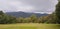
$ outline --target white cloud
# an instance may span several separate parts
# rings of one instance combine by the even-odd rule
[[[8,5],[9,4],[11,6],[18,6],[24,4],[22,2],[18,1],[9,1]]]
[[[33,11],[35,8],[31,6],[19,6],[21,7],[17,7],[17,11],[21,11],[28,12]]]
[[[14,12],[18,11],[31,12],[48,12],[46,13],[50,12],[53,12],[55,9],[55,5],[57,4],[57,0],[0,0],[0,9],[6,12]]]
[[[12,10],[9,11],[13,10],[11,11],[17,11],[15,12],[19,11],[30,12],[28,11],[32,12],[30,11],[34,10],[33,6],[22,3],[24,2],[16,1],[9,1],[8,6],[9,4],[9,8]]]
[[[51,14],[53,12],[35,12],[33,13],[38,13],[45,14],[43,13]]]

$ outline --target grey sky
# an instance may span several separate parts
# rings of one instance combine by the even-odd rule
[[[53,12],[55,9],[55,5],[57,4],[57,0],[0,0],[0,10],[3,10],[5,12],[15,12],[19,11],[30,12],[48,12],[46,13],[50,12]]]

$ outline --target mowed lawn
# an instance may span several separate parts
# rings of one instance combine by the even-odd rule
[[[29,23],[30,24],[24,23],[26,24],[0,24],[0,29],[60,29],[60,24],[41,24]]]

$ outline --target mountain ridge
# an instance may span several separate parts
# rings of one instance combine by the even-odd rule
[[[34,13],[24,12],[20,11],[18,12],[6,12],[7,15],[9,15],[17,17],[29,17],[33,14],[37,16],[38,17],[50,15],[46,13],[43,14],[39,13]]]

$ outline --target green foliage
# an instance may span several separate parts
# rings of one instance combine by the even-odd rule
[[[36,15],[32,15],[29,17],[25,18],[21,17],[17,18],[17,22],[20,23],[37,23],[37,19]]]
[[[57,16],[56,15],[58,14],[53,13],[49,15],[40,17],[38,18],[39,17],[35,17],[37,16],[33,14],[29,17],[25,18],[22,17],[16,18],[12,16],[9,16],[5,14],[1,11],[0,14],[0,24],[5,24],[18,23],[44,23],[55,24],[59,24],[60,18],[59,20]]]
[[[3,15],[4,14],[1,10],[0,13],[0,15]]]
[[[49,17],[47,21],[44,23],[48,23],[55,24],[57,23],[56,15],[54,14],[52,14],[47,17]]]
[[[58,4],[56,6],[56,15],[58,19],[57,20],[60,25],[60,2],[58,2]]]
[[[26,23],[30,23],[31,22],[31,18],[25,18]]]
[[[24,18],[23,17],[19,17],[18,19],[17,17],[17,23],[23,23]]]
[[[38,19],[39,24],[40,23],[44,23],[53,24],[58,24],[58,20],[56,15],[57,14],[53,13],[47,16],[43,16]]]
[[[37,23],[37,19],[38,20],[36,16],[36,15],[33,14],[29,17],[31,18],[31,22],[36,23]]]
[[[46,23],[44,22],[48,21],[49,17],[48,18],[49,14],[48,16],[43,16],[38,19],[39,23]]]
[[[12,23],[16,23],[16,18],[11,16],[9,16],[5,14],[1,11],[0,14],[0,24],[5,24]]]
[[[8,23],[16,23],[17,22],[15,17],[11,16],[9,16],[8,20],[9,18]]]

